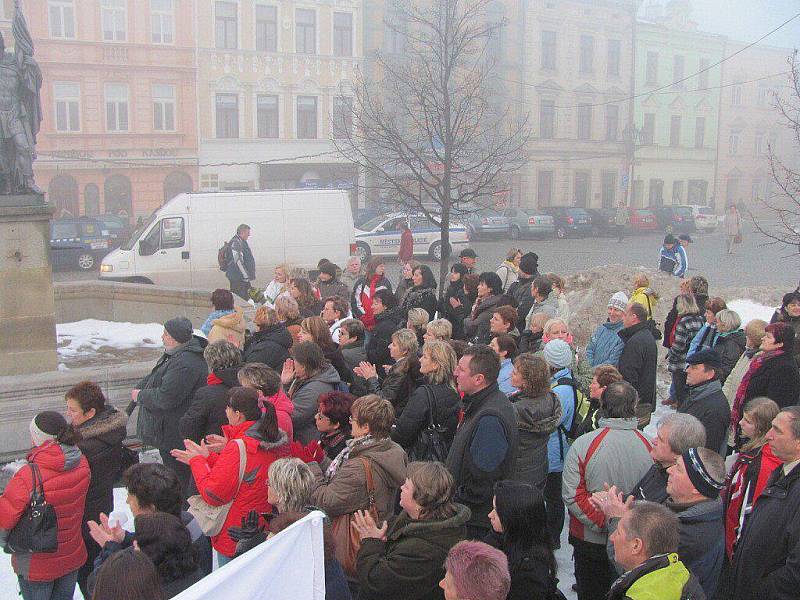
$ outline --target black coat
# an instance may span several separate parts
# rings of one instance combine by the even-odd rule
[[[430,320],[434,319],[436,312],[438,302],[435,288],[418,288],[415,286],[408,290],[404,298],[402,306],[403,312],[403,316],[407,319],[408,311],[414,308],[422,308],[426,310]]]
[[[284,362],[289,356],[289,351],[293,342],[293,338],[284,324],[275,324],[253,334],[246,342],[243,351],[244,362],[254,362],[266,364],[280,374]]]
[[[391,335],[401,327],[402,315],[401,309],[396,308],[386,310],[375,317],[375,324],[371,334],[370,339],[367,345],[367,360],[378,368],[380,373],[382,370],[382,366],[391,362],[391,358],[388,347],[391,341]]]
[[[144,444],[153,446],[162,451],[185,447],[179,431],[179,421],[190,405],[196,391],[206,383],[208,370],[203,354],[206,342],[194,336],[191,340],[177,349],[173,354],[164,353],[151,372],[138,383],[137,388],[141,390],[138,396],[139,414],[137,424],[137,435]]]
[[[517,329],[521,332],[525,330],[527,316],[533,306],[534,300],[531,294],[531,288],[533,282],[538,273],[530,278],[520,276],[518,280],[511,284],[508,290],[507,294],[513,298],[518,312]]]
[[[648,403],[655,407],[656,393],[656,374],[658,358],[658,350],[655,336],[652,331],[652,320],[623,329],[618,332],[624,343],[624,347],[618,363],[618,368],[624,379],[628,382],[637,390],[641,403]]]
[[[788,476],[783,477],[783,470],[780,466],[771,475],[767,485],[756,503],[734,552],[731,568],[731,587],[734,591],[731,600],[788,600],[797,598],[800,587],[800,468],[795,467]]]
[[[550,593],[557,586],[555,577],[546,563],[529,552],[523,556],[513,564],[509,563],[509,570],[511,578],[511,584],[507,600],[526,600],[551,598]],[[502,536],[493,531],[482,541],[505,552]],[[542,549],[542,553],[550,550]]]
[[[463,339],[464,335],[463,328],[463,324],[464,318],[470,314],[472,304],[465,294],[463,282],[459,281],[450,283],[443,298],[439,308],[439,314],[450,322],[453,328],[452,339]],[[461,302],[461,306],[455,308],[449,303],[452,297]]]
[[[689,414],[695,417],[704,425],[706,432],[706,442],[705,447],[724,456],[727,443],[731,413],[729,404],[718,380],[713,379],[710,381],[699,385],[688,387],[686,399],[678,408],[678,412]]]
[[[798,404],[800,400],[800,372],[797,364],[791,352],[784,352],[783,354],[767,359],[758,371],[752,374],[745,394],[744,403],[755,397],[765,396],[776,402],[781,408]]]
[[[743,330],[738,330],[730,334],[721,337],[714,348],[720,357],[721,365],[719,372],[720,383],[724,383],[746,348],[746,336]]]
[[[88,461],[91,473],[91,479],[86,497],[83,523],[89,520],[99,521],[100,512],[108,514],[113,510],[113,487],[118,478],[123,460],[123,449],[122,442],[126,436],[126,429],[128,418],[126,414],[107,405],[104,410],[77,427],[82,438],[77,445]]]
[[[221,384],[207,385],[197,390],[190,406],[179,422],[179,428],[181,436],[192,440],[198,443],[209,434],[222,435],[221,427],[228,424],[226,413],[228,391],[232,388],[240,385],[237,378],[239,367],[234,367],[214,372],[217,377],[222,380]]]
[[[354,374],[347,364],[340,349],[336,345],[323,349],[324,357],[333,365],[340,377],[341,381],[345,382],[349,384],[353,382],[354,378]]]
[[[426,384],[419,387],[414,391],[402,413],[392,429],[391,438],[407,450],[414,446],[420,434],[430,423],[430,404],[433,404],[436,423],[445,429],[445,438],[449,448],[456,431],[461,403],[459,395],[452,387],[446,384]]]
[[[655,462],[632,490],[626,491],[636,499],[640,499],[662,504],[668,497],[666,490],[666,486],[668,478],[667,469],[660,464]]]
[[[406,366],[402,361],[394,364],[388,371],[383,379],[379,381],[376,376],[366,381],[368,393],[376,394],[385,399],[390,401],[394,408],[396,417],[400,417],[419,382],[419,363],[413,356],[413,364]],[[409,359],[401,359],[405,362]]]

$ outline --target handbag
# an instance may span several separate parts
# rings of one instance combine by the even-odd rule
[[[53,505],[48,503],[45,497],[42,477],[38,466],[30,462],[30,467],[32,475],[32,486],[30,502],[19,520],[9,534],[4,548],[5,552],[10,554],[25,553],[51,553],[56,551],[58,547],[57,532],[57,516]]]
[[[193,495],[186,500],[189,505],[188,512],[192,515],[205,535],[212,537],[220,533],[227,517],[229,511],[242,483],[246,464],[246,453],[244,442],[240,439],[233,440],[237,443],[239,451],[239,472],[237,490],[233,497],[228,503],[218,506],[213,506],[209,504],[203,499],[201,495]]]
[[[445,463],[449,449],[448,444],[445,437],[446,429],[439,424],[435,414],[436,407],[430,386],[425,386],[426,396],[430,416],[428,425],[420,432],[418,438],[408,452],[409,461],[426,461],[431,462],[436,461]]]
[[[334,517],[332,524],[332,531],[335,542],[335,556],[346,574],[353,579],[357,576],[356,569],[357,555],[361,545],[361,540],[357,531],[352,525],[354,521],[354,512]],[[375,504],[375,487],[370,462],[365,458],[360,458],[365,470],[368,499],[368,511],[377,525],[378,516]]]

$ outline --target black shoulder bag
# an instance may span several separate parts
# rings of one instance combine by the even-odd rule
[[[30,467],[32,474],[32,486],[30,502],[20,519],[8,535],[5,547],[5,552],[10,554],[27,553],[51,553],[56,551],[58,547],[57,532],[57,517],[54,507],[46,501],[41,474],[37,465],[30,462]]]
[[[426,461],[431,462],[436,461],[444,463],[447,457],[449,449],[446,439],[446,429],[439,424],[435,414],[436,406],[430,386],[425,385],[426,398],[428,402],[429,412],[429,423],[419,434],[418,438],[412,447],[408,450],[409,461]]]

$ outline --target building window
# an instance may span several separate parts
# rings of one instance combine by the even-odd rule
[[[593,70],[594,37],[589,35],[580,35],[580,42],[579,72],[585,74],[594,72]]]
[[[736,177],[730,177],[727,179],[726,194],[726,204],[729,205],[738,202],[739,198],[738,197],[739,179]]]
[[[658,80],[658,68],[659,56],[657,52],[647,52],[646,59],[646,84],[651,85],[656,85]]]
[[[708,182],[705,180],[688,180],[687,197],[687,203],[694,205],[706,205],[707,201],[707,194]]]
[[[655,121],[655,113],[645,113],[644,116],[643,126],[641,132],[641,141],[642,145],[654,145]]]
[[[608,40],[608,64],[607,73],[609,76],[616,77],[620,76],[621,50],[621,40]]]
[[[539,171],[537,178],[537,199],[539,208],[549,206],[552,204],[553,185],[553,171]]]
[[[663,205],[663,188],[664,182],[660,179],[650,179],[649,184],[649,206],[659,207]]]
[[[353,102],[352,98],[341,96],[336,96],[333,100],[332,129],[333,137],[341,139],[349,136],[352,131],[353,125]]]
[[[731,88],[731,105],[738,106],[742,104],[742,86],[737,84]]]
[[[279,98],[275,95],[257,95],[257,138],[279,138]]]
[[[683,200],[683,191],[684,181],[677,180],[673,181],[672,196],[672,204],[681,204]]]
[[[757,103],[760,107],[766,105],[768,99],[770,94],[768,86],[762,83],[759,83],[757,89]]]
[[[554,100],[548,99],[542,99],[540,105],[540,138],[545,139],[553,139],[555,136],[555,104]]]
[[[760,132],[756,132],[754,139],[754,154],[756,157],[764,155],[764,134]]]
[[[680,146],[681,123],[682,119],[680,115],[672,115],[670,123],[670,146],[675,147]]]
[[[126,41],[126,0],[101,0],[101,19],[104,41]]]
[[[316,14],[314,10],[310,9],[296,9],[295,14],[295,20],[296,52],[302,54],[316,54]]]
[[[619,106],[615,104],[608,104],[606,107],[606,135],[605,139],[608,141],[617,141],[618,137],[619,121]]]
[[[228,139],[239,137],[239,117],[238,96],[235,94],[216,94],[216,137]]]
[[[106,130],[112,132],[125,132],[129,130],[128,115],[128,84],[105,84],[105,91],[106,119]]]
[[[257,4],[255,8],[256,28],[256,50],[266,52],[277,52],[278,46],[278,30],[277,7]]]
[[[577,112],[577,116],[578,120],[577,125],[577,138],[581,140],[587,140],[591,139],[592,119],[592,108],[591,104],[582,103],[578,105]]]
[[[751,200],[756,201],[765,199],[763,195],[763,187],[761,181],[757,179],[754,179],[751,188]]]
[[[740,132],[735,130],[730,132],[729,139],[729,155],[733,156],[738,155],[739,147],[739,142]]]
[[[541,68],[548,70],[556,70],[556,65],[557,39],[557,35],[555,31],[542,31],[541,50]]]
[[[695,130],[695,148],[704,148],[705,124],[705,117],[696,117]]]
[[[673,75],[672,84],[674,88],[681,89],[685,88],[683,80],[685,76],[684,72],[685,60],[683,55],[675,55],[673,58]]]
[[[175,131],[176,92],[175,85],[169,84],[157,84],[152,86],[153,106],[153,128],[157,131]]]
[[[216,48],[221,49],[238,49],[238,16],[237,12],[238,8],[236,3],[223,1],[215,1],[215,34]]]
[[[297,139],[317,139],[317,98],[313,96],[299,96],[297,99]]]
[[[353,19],[351,13],[345,13],[335,12],[333,23],[333,52],[334,56],[349,57],[353,55]]]
[[[66,82],[55,82],[53,85],[53,93],[54,97],[56,130],[59,132],[75,132],[80,131],[80,86],[78,83]]]
[[[383,30],[384,44],[384,48],[387,53],[393,55],[398,55],[405,52],[406,34],[402,15],[398,9],[389,7],[387,10],[387,15],[384,21]]]
[[[150,0],[151,20],[151,37],[152,43],[159,44],[170,44],[174,43],[174,4],[173,0]]]
[[[699,62],[699,66],[698,87],[701,90],[706,90],[709,86],[709,59],[705,58],[701,58]]]
[[[575,206],[580,207],[589,207],[591,173],[587,171],[575,171],[574,188],[574,194]]]
[[[602,188],[601,192],[602,200],[602,208],[613,208],[616,203],[616,185],[617,173],[614,171],[604,171],[602,174]]]
[[[72,0],[49,0],[48,5],[49,23],[50,37],[55,38],[71,39],[75,38],[74,6]]]

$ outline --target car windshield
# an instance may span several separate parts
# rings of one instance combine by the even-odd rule
[[[690,208],[686,207],[675,207],[675,210],[674,208],[676,214],[682,216],[692,216],[692,211]]]
[[[386,215],[380,215],[369,220],[357,227],[363,231],[370,231],[374,229],[387,220]]]
[[[147,228],[153,222],[155,218],[155,214],[156,213],[152,214],[133,232],[128,240],[125,244],[121,245],[121,249],[126,250],[131,250],[136,242],[142,234]]]

